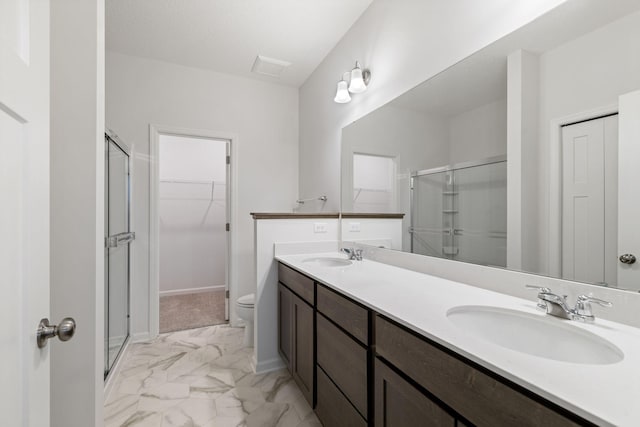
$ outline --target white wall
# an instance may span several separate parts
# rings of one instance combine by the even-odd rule
[[[298,195],[297,170],[298,146],[298,93],[294,88],[146,59],[108,52],[106,63],[106,122],[126,143],[135,147],[135,174],[134,203],[135,215],[132,227],[136,234],[131,306],[133,335],[142,336],[149,330],[149,124],[232,133],[237,136],[237,158],[231,161],[237,165],[237,223],[231,222],[237,233],[237,246],[233,248],[231,254],[238,266],[236,278],[231,277],[231,284],[237,282],[237,289],[230,289],[231,302],[241,295],[255,291],[255,275],[253,267],[253,229],[250,211],[289,211]],[[235,322],[236,316],[231,303],[231,321]]]
[[[376,0],[365,12],[300,89],[300,198],[326,194],[329,198],[324,207],[327,211],[339,209],[340,175],[340,150],[341,128],[370,112],[421,82],[563,2],[563,0],[543,0],[534,2],[525,0],[492,0],[479,2],[474,0],[455,0],[444,2],[423,2],[412,0]],[[372,80],[366,93],[354,96],[349,104],[337,104],[332,101],[336,84],[343,72],[348,71],[356,59],[372,71]]]
[[[159,139],[159,197],[160,259],[159,272],[160,294],[168,295],[191,290],[195,291],[213,287],[224,287],[226,279],[227,235],[225,230],[227,205],[226,200],[226,169],[227,141],[162,135]]]
[[[51,320],[55,323],[70,315],[77,322],[77,330],[72,340],[65,343],[51,339],[51,426],[80,427],[103,425],[104,311],[104,88],[104,0],[86,1],[59,0],[50,3],[51,11],[51,195]]]
[[[449,163],[453,164],[507,154],[507,107],[506,98],[477,107],[478,108],[455,115],[449,119],[449,144],[450,150]]]

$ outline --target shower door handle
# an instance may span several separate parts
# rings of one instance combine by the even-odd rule
[[[135,232],[122,232],[124,233],[119,233],[112,236],[106,237],[106,248],[113,248],[117,247],[122,244],[128,243],[135,240]]]

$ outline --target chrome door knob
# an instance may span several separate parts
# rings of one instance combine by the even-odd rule
[[[47,340],[56,336],[58,337],[60,341],[69,341],[73,336],[76,329],[76,324],[74,318],[67,317],[62,320],[59,325],[50,325],[47,317],[41,320],[37,330],[37,344],[39,348],[45,347],[47,343]]]
[[[633,264],[636,262],[636,258],[635,255],[631,254],[624,254],[619,257],[620,262],[626,264]]]

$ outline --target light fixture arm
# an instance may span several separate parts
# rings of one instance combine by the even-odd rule
[[[362,77],[365,84],[366,85],[368,86],[370,82],[371,78],[371,73],[369,69],[362,69]],[[359,61],[356,61],[356,68],[361,68]]]

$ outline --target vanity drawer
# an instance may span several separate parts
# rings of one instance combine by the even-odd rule
[[[364,345],[368,345],[368,310],[358,305],[346,298],[338,294],[323,286],[318,286],[317,293],[317,310],[337,324],[360,341]]]
[[[319,313],[316,318],[317,326],[317,363],[338,387],[363,417],[367,417],[367,350]]]
[[[419,390],[393,371],[388,365],[376,357],[375,364],[375,427],[398,426],[413,426],[428,425],[432,427],[463,427],[461,423],[456,424],[455,418],[440,407]]]
[[[575,422],[545,405],[477,369],[421,338],[381,317],[376,316],[375,339],[376,353],[401,371],[469,421],[478,426],[543,426],[547,427],[589,425]]]
[[[298,272],[283,264],[279,263],[278,268],[278,280],[285,285],[313,307],[314,304],[314,281]]]
[[[321,422],[323,426],[340,427],[366,427],[367,423],[360,415],[325,373],[321,369],[317,369],[317,404],[315,410],[316,414]]]

